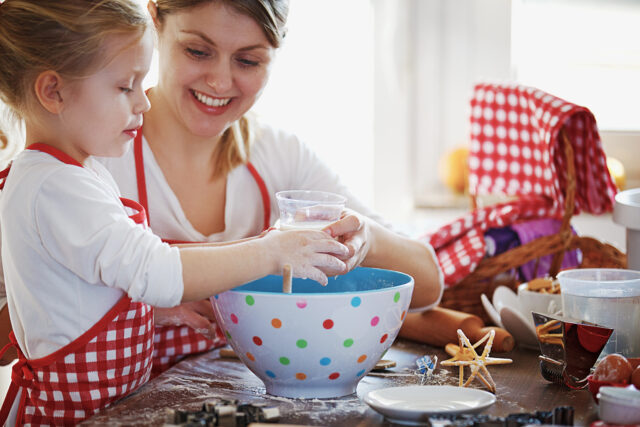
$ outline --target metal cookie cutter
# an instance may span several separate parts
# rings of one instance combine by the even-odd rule
[[[541,352],[540,358],[540,367],[542,376],[548,381],[565,385],[574,389],[580,389],[587,386],[587,377],[612,333],[613,329],[587,323],[569,321],[533,312],[533,318]]]

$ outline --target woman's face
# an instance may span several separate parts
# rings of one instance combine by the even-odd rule
[[[177,120],[192,134],[203,137],[218,136],[252,107],[266,85],[275,48],[271,46],[259,25],[250,17],[240,14],[219,2],[210,2],[188,10],[167,15],[159,32],[159,80],[158,87]]]

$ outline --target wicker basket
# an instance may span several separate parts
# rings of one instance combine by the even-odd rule
[[[515,277],[504,273],[541,257],[554,254],[548,275],[554,277],[559,271],[565,251],[580,249],[583,255],[580,268],[593,267],[626,268],[626,255],[614,247],[593,238],[576,236],[571,230],[570,222],[575,206],[576,177],[573,148],[562,128],[559,140],[566,159],[567,177],[565,192],[565,209],[559,233],[542,237],[495,256],[483,258],[474,271],[457,284],[445,290],[440,306],[479,315],[486,323],[492,323],[483,307],[480,297],[483,293],[491,297],[496,287],[503,285],[515,290],[519,283]]]

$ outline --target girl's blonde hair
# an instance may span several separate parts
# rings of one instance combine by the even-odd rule
[[[289,0],[154,0],[157,7],[157,18],[161,32],[164,19],[170,14],[191,9],[206,3],[221,3],[241,14],[252,18],[262,29],[269,43],[275,48],[280,47],[286,32],[286,23],[289,7]],[[237,166],[246,163],[249,156],[251,143],[253,139],[253,130],[249,116],[245,115],[230,126],[221,136],[215,152],[217,161],[215,176],[224,176]]]
[[[148,14],[133,0],[5,0],[0,6],[0,86],[0,99],[22,118],[36,100],[33,86],[38,75],[43,71],[50,70],[56,71],[64,78],[75,79],[84,77],[107,63],[111,58],[104,58],[105,41],[109,36],[117,35],[138,34],[141,38],[148,24]]]

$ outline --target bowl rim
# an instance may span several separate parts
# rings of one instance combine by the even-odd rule
[[[582,281],[581,285],[585,285],[589,286],[593,283],[604,282],[612,284],[634,282],[640,279],[640,271],[629,269],[601,268],[583,268],[581,269],[569,269],[560,271],[557,276],[558,280],[562,278],[572,281]],[[613,273],[620,274],[628,274],[633,277],[625,279],[618,279],[614,280],[610,279],[605,280],[601,278],[595,277],[584,278],[584,275],[591,273],[597,273],[611,274]]]
[[[359,267],[357,268],[366,270],[391,272],[408,278],[407,282],[402,284],[390,286],[390,287],[378,289],[348,291],[342,292],[302,292],[296,293],[295,290],[290,294],[285,294],[281,292],[254,290],[250,290],[238,289],[254,281],[248,282],[235,288],[220,293],[220,295],[229,292],[240,294],[280,295],[301,297],[314,296],[338,296],[355,295],[380,292],[380,291],[391,290],[393,289],[398,290],[408,287],[414,287],[415,281],[411,275],[401,272],[393,270],[369,267]],[[276,275],[269,275],[274,276],[279,277]],[[322,286],[319,283],[318,286]]]
[[[272,295],[280,296],[281,295],[302,297],[313,296],[340,296],[355,295],[378,292],[387,290],[398,290],[407,287],[414,287],[414,282],[413,281],[400,285],[396,285],[386,288],[366,290],[356,291],[334,292],[302,292],[296,293],[294,288],[292,293],[288,294],[280,292],[236,289],[236,288],[220,293],[221,295],[227,292],[232,292],[240,294],[249,294]]]

